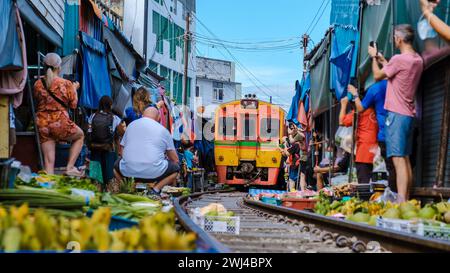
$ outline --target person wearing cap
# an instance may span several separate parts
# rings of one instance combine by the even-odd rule
[[[59,76],[62,61],[59,55],[52,53],[48,53],[44,59],[45,69],[46,75],[37,81],[34,86],[34,93],[37,103],[36,121],[39,133],[40,141],[44,157],[45,171],[49,174],[54,174],[55,152],[56,143],[60,141],[72,142],[67,165],[66,174],[72,176],[82,176],[82,174],[75,166],[76,161],[80,153],[84,143],[84,133],[69,117],[68,109],[76,109],[78,101],[77,90],[80,86],[78,82],[73,83],[60,77]]]

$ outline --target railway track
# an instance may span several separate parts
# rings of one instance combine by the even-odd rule
[[[218,252],[253,253],[364,253],[407,252],[435,252],[450,251],[450,244],[413,235],[390,231],[321,216],[311,213],[283,208],[248,200],[245,193],[227,191],[229,192],[220,192],[197,194],[188,197],[177,199],[175,203],[175,210],[181,223],[185,229],[195,232],[199,235],[199,241]],[[193,223],[188,214],[190,210],[199,207],[203,207],[211,203],[220,203],[240,217],[240,235],[228,234],[208,234]]]

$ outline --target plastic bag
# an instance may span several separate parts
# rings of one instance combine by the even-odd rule
[[[350,144],[348,140],[351,140],[353,136],[353,127],[346,127],[340,126],[336,132],[335,139],[336,145],[346,151],[351,151],[351,141]],[[350,145],[350,147],[346,147]]]
[[[388,203],[386,202],[396,203],[398,199],[398,194],[392,191],[391,190],[388,186],[385,190],[383,195],[375,200],[375,202],[382,203],[380,202]]]
[[[381,150],[378,146],[376,151],[373,163],[373,173],[387,173],[386,163],[385,163],[384,159],[381,154]]]
[[[21,165],[23,166],[20,166],[20,171],[18,175],[18,179],[19,177],[23,182],[28,183],[30,183],[32,178],[33,178],[32,172],[30,168],[30,167]]]

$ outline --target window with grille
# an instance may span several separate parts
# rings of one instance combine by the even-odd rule
[[[224,84],[220,82],[213,82],[213,100],[215,101],[222,102],[224,99]]]

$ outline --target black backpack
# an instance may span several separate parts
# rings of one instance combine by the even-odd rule
[[[108,144],[112,145],[114,140],[114,136],[113,123],[114,118],[112,114],[106,113],[101,112],[94,115],[91,126],[92,131],[91,132],[91,143],[94,144],[102,144],[100,145]]]

